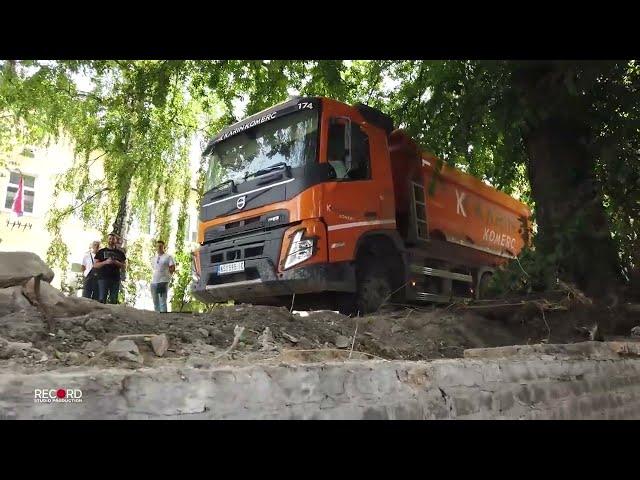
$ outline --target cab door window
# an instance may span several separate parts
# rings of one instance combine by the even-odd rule
[[[370,163],[370,155],[369,138],[360,125],[351,121],[347,118],[334,118],[330,121],[328,140],[328,162],[333,168],[335,172],[337,180],[363,180],[371,178]]]

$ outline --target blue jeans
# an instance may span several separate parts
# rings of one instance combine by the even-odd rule
[[[114,304],[118,304],[118,297],[120,285],[120,278],[116,279],[98,279],[98,283],[99,301],[102,303],[107,303]]]
[[[160,312],[167,312],[167,303],[168,281],[163,283],[151,284],[151,290],[154,306],[155,311]]]
[[[84,278],[83,293],[83,297],[88,298],[95,300],[99,300],[98,281],[97,277],[91,273]]]

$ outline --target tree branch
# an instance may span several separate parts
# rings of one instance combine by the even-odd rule
[[[382,61],[378,64],[377,64],[375,69],[373,69],[369,72],[370,76],[369,77],[370,87],[369,92],[367,98],[367,102],[371,101],[371,98],[375,92],[375,89],[377,85],[375,81],[376,77],[380,77],[378,81],[381,81],[382,72],[386,70],[394,61]]]
[[[107,154],[107,152],[105,152],[90,161],[87,165],[87,167],[91,167],[95,161],[96,161]]]
[[[401,112],[406,112],[409,104],[415,101],[423,94],[426,89],[422,83],[423,79],[424,71],[424,60],[420,64],[416,81],[413,83],[419,87],[415,90],[414,94],[407,97],[400,111]]]
[[[97,196],[111,189],[109,187],[105,187],[91,195],[79,204],[73,207],[69,207],[69,209],[68,210],[64,212],[64,216],[66,216],[70,214],[79,208],[83,205],[87,203]]]

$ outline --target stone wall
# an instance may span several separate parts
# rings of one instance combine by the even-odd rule
[[[637,355],[639,344],[586,342],[581,344],[523,346],[468,350],[464,358],[426,362],[382,361],[364,361],[306,364],[256,364],[242,367],[226,366],[210,369],[165,367],[134,370],[71,370],[30,374],[0,373],[0,418],[9,419],[388,419],[640,419],[640,359]],[[34,403],[35,388],[48,389],[82,389],[82,403]]]

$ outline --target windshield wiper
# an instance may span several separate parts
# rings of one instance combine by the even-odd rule
[[[280,162],[263,169],[259,170],[250,174],[248,173],[245,174],[244,179],[245,181],[250,178],[254,177],[258,177],[279,169],[288,167],[287,163],[285,162]]]
[[[208,194],[213,192],[212,199],[220,197],[225,195],[236,190],[235,182],[231,179],[214,186],[204,195],[208,195]],[[229,189],[222,188],[230,184]]]

